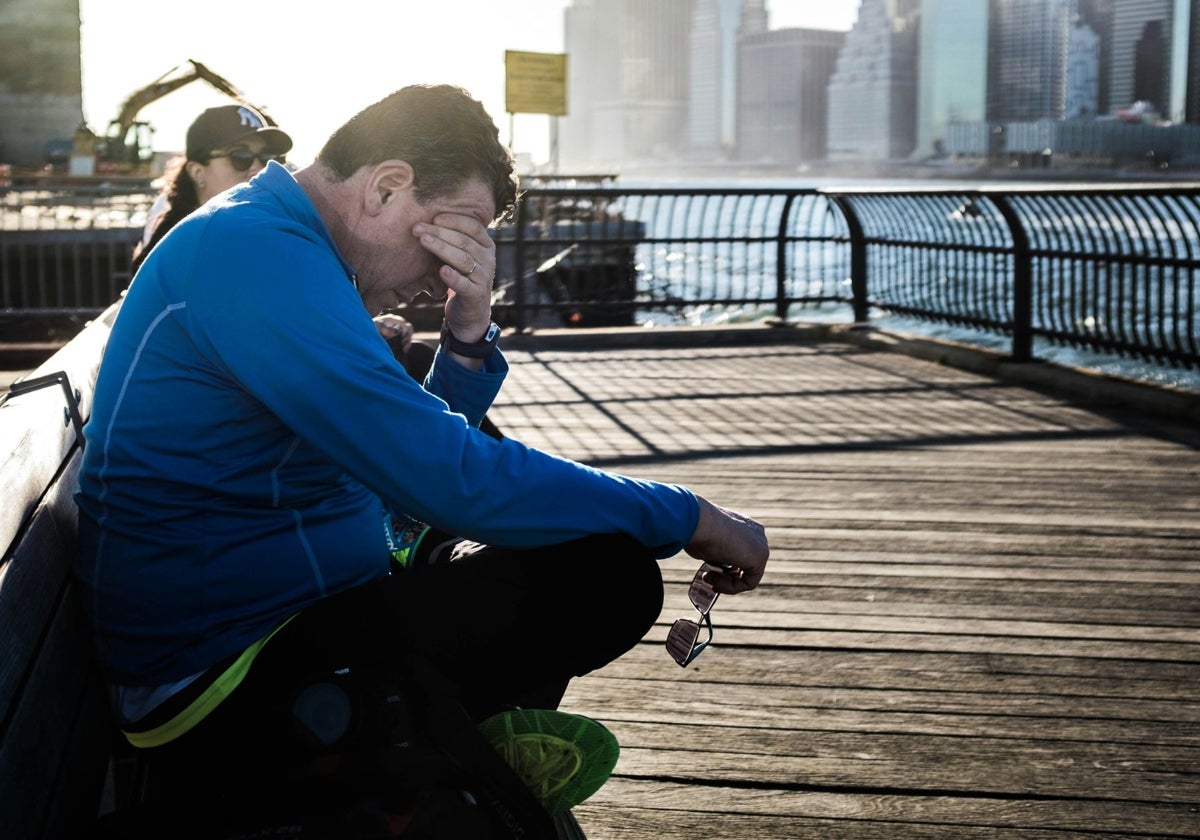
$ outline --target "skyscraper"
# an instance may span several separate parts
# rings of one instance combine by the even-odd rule
[[[1065,115],[1068,47],[1076,15],[1075,0],[993,0],[989,40],[988,120],[992,122],[1033,121],[1044,119],[1061,120]]]
[[[741,18],[739,24],[739,38],[768,31],[769,27],[769,16],[765,4],[765,0],[746,0],[741,12]]]
[[[1101,38],[1087,23],[1080,19],[1070,30],[1066,70],[1066,90],[1064,112],[1064,119],[1072,119],[1094,117],[1100,113],[1099,108],[1101,66]]]
[[[1168,102],[1165,116],[1173,122],[1181,123],[1186,122],[1188,90],[1200,82],[1195,74],[1188,75],[1195,66],[1191,63],[1194,46],[1193,17],[1196,13],[1194,0],[1173,0],[1172,20],[1171,24],[1172,40],[1170,55]]]
[[[36,167],[46,163],[46,142],[60,139],[68,142],[83,119],[80,50],[80,13],[78,0],[10,0],[0,5],[0,161],[21,166]]]
[[[1109,93],[1110,79],[1108,71],[1111,63],[1112,43],[1112,7],[1117,0],[1077,0],[1078,22],[1085,24],[1098,36],[1099,60],[1100,71],[1098,80],[1097,113],[1103,115],[1111,112],[1113,105]]]
[[[564,13],[564,40],[568,56],[568,115],[561,126],[560,156],[566,168],[593,167],[605,168],[630,164],[675,160],[685,147],[689,90],[688,79],[692,0],[574,0]]]
[[[986,117],[987,93],[987,52],[982,47],[988,39],[988,0],[922,0],[919,19],[916,145],[914,155],[921,158],[941,154],[947,125],[956,122],[982,122]]]
[[[905,157],[911,153],[915,144],[916,69],[917,25],[919,14],[919,0],[862,0],[857,21],[847,36],[829,86],[828,155],[830,160],[880,161]]]
[[[1169,52],[1173,40],[1171,22],[1172,0],[1118,0],[1112,7],[1111,58],[1108,70],[1109,78],[1110,108],[1124,108],[1139,100],[1147,100],[1163,113],[1169,108]]]
[[[735,140],[737,57],[737,40],[744,0],[695,0],[691,31],[688,148],[691,154],[698,158],[724,157],[733,147]]]
[[[691,29],[688,128],[688,151],[694,156],[712,158],[719,156],[722,145],[722,121],[723,77],[726,71],[724,52],[722,48],[720,11],[717,0],[696,0]]]
[[[1200,0],[1191,0],[1189,26],[1187,67],[1186,71],[1187,85],[1185,97],[1185,119],[1187,123],[1200,126]]]
[[[829,80],[845,39],[843,32],[810,29],[790,28],[744,35],[739,38],[737,157],[743,161],[790,165],[826,158],[827,103]]]

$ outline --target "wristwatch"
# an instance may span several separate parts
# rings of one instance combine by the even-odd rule
[[[487,359],[492,355],[500,337],[501,329],[494,321],[490,323],[482,339],[474,343],[462,342],[454,336],[447,323],[443,322],[441,332],[440,343],[443,348],[463,356],[476,359]]]

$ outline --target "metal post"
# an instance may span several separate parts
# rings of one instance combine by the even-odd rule
[[[1032,272],[1032,261],[1028,236],[1017,213],[1006,196],[990,193],[988,197],[994,203],[1009,228],[1013,250],[1013,322],[1012,359],[1016,362],[1028,362],[1032,360],[1032,297],[1033,293]]]
[[[550,116],[550,171],[555,174],[559,174],[559,118],[556,116]]]
[[[527,325],[526,298],[525,242],[526,218],[525,210],[528,204],[528,195],[517,202],[515,217],[515,225],[513,241],[513,266],[515,295],[514,308],[515,325],[518,332],[523,332]]]
[[[868,267],[865,235],[860,221],[852,206],[849,196],[829,196],[831,201],[840,209],[846,222],[850,240],[851,250],[850,270],[851,276],[852,302],[855,324],[864,325],[869,321],[868,284]]]
[[[786,199],[781,213],[777,235],[776,252],[776,315],[781,321],[786,322],[788,313],[787,290],[788,269],[787,258],[787,241],[786,236],[791,209],[796,198],[796,194],[789,194]]]

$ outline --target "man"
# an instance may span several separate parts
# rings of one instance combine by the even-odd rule
[[[497,255],[487,227],[511,212],[517,194],[512,159],[482,106],[457,87],[414,85],[363,110],[333,134],[312,165],[293,175],[277,164],[194,213],[158,244],[132,283],[112,332],[98,380],[78,493],[81,547],[77,570],[119,719],[131,742],[148,750],[194,757],[236,730],[228,749],[254,752],[270,725],[280,686],[303,672],[348,662],[376,667],[409,650],[429,659],[460,691],[475,719],[487,722],[515,707],[554,710],[569,679],[604,665],[636,644],[662,609],[662,583],[656,560],[680,551],[731,569],[709,575],[714,590],[732,595],[758,586],[769,553],[762,526],[676,486],[605,473],[477,430],[508,371],[489,314]],[[371,317],[422,292],[446,301],[442,343],[423,388],[397,364]],[[471,540],[446,549],[431,534],[456,535]],[[552,807],[569,808],[590,790],[578,790]]]

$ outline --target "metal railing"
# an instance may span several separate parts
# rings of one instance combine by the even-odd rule
[[[139,238],[155,194],[144,191],[123,192],[100,186],[93,188],[49,189],[11,189],[0,195],[0,314],[31,316],[95,316],[108,307],[129,284],[131,250]]]
[[[903,190],[538,188],[526,192],[515,221],[495,230],[499,263],[495,309],[497,320],[519,328],[553,325],[674,324],[813,319],[864,322],[886,313],[1007,337],[1013,359],[1030,360],[1039,342],[1200,370],[1200,187],[1103,187]],[[128,283],[128,258],[152,195],[25,196],[12,192],[0,204],[0,314],[98,314]],[[441,306],[416,303],[407,312],[421,326],[439,319]]]
[[[591,322],[676,324],[712,321],[760,320],[770,316],[786,319],[794,308],[813,308],[849,302],[850,253],[848,224],[825,197],[812,190],[712,189],[672,189],[580,190],[542,189],[526,193],[515,222],[498,240],[502,251],[511,242],[514,263],[524,269],[511,274],[513,321],[519,326],[555,321],[584,325]]]
[[[1034,340],[1200,370],[1200,191],[1193,187],[984,190],[958,193],[930,192],[844,193],[832,196],[854,228],[851,246],[858,260],[852,274],[862,289],[854,298],[857,319],[874,309],[1010,335],[1012,356],[1018,362],[1032,359]]]

